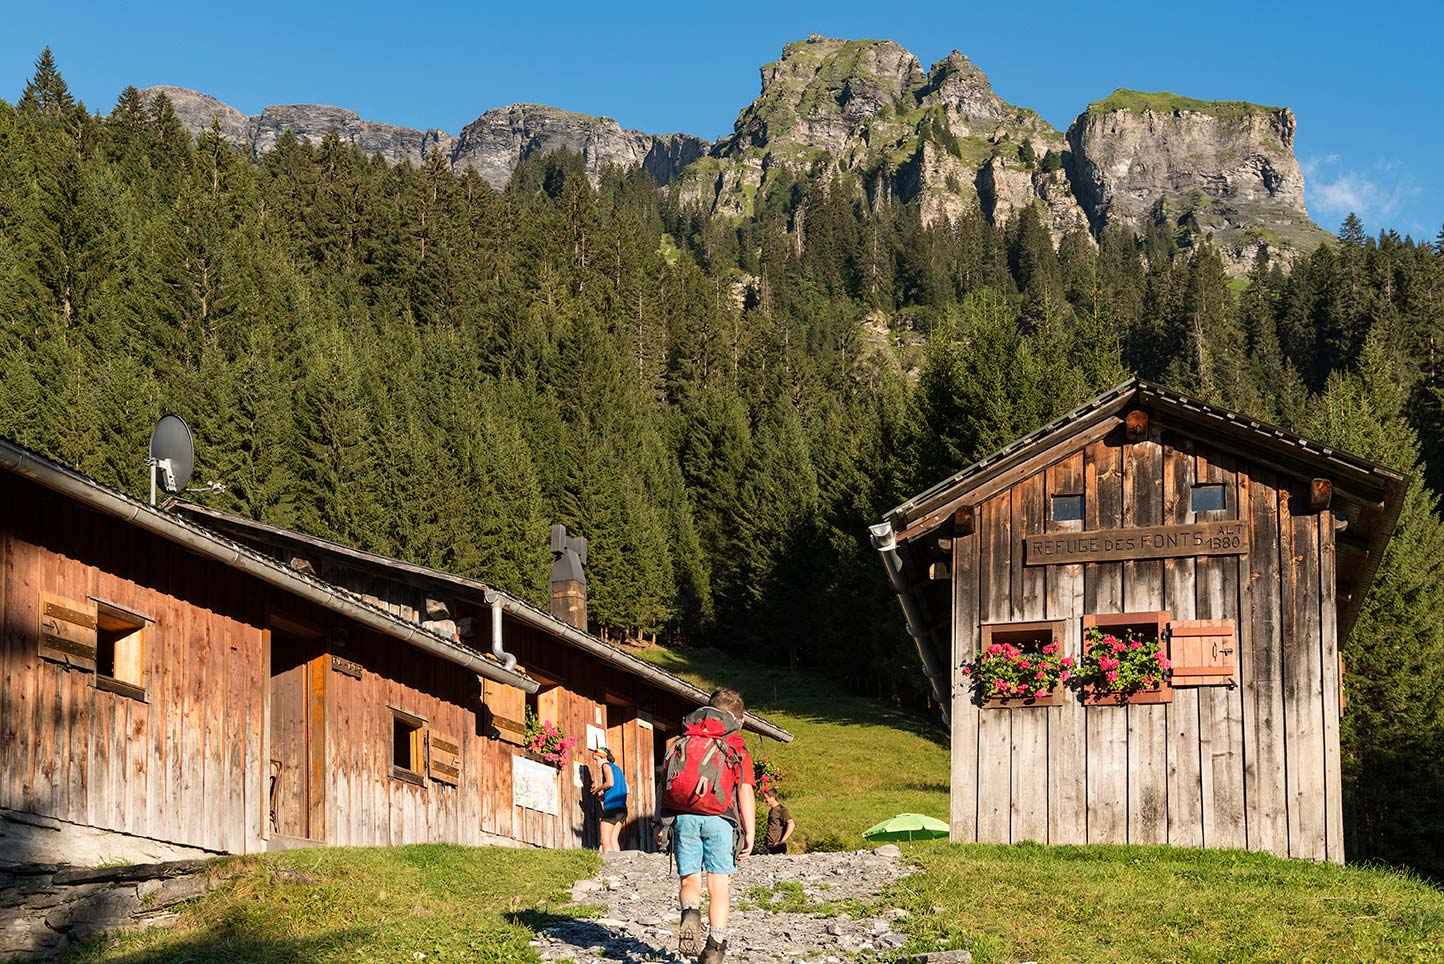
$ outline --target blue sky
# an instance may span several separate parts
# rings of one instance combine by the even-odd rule
[[[487,108],[532,101],[616,118],[626,127],[715,137],[730,130],[739,110],[758,93],[758,66],[777,57],[784,43],[812,34],[895,39],[927,66],[957,47],[987,72],[1001,97],[1036,110],[1062,130],[1087,103],[1121,87],[1292,106],[1299,118],[1297,153],[1306,173],[1310,213],[1332,231],[1350,210],[1358,211],[1370,233],[1386,227],[1432,240],[1444,223],[1444,179],[1437,174],[1444,151],[1443,4],[1411,1],[1374,5],[1332,3],[1082,4],[1074,2],[891,4],[848,2],[617,7],[606,3],[387,3],[97,4],[0,1],[0,97],[14,101],[40,48],[50,43],[72,88],[93,109],[108,109],[122,86],[168,83],[203,90],[250,114],[271,103],[328,103],[355,109],[368,119],[457,131]]]

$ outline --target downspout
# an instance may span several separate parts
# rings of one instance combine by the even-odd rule
[[[503,668],[509,671],[513,669],[517,662],[517,657],[503,649],[503,623],[504,597],[491,590],[485,590],[484,599],[491,612],[491,654],[502,662]]]
[[[926,677],[929,681],[933,697],[940,707],[944,724],[950,726],[951,697],[950,692],[951,684],[946,667],[940,665],[936,652],[930,640],[924,617],[903,573],[904,563],[897,550],[896,537],[891,523],[884,522],[869,527],[872,544],[880,553],[892,588],[898,598],[905,616],[907,633],[912,638]]]

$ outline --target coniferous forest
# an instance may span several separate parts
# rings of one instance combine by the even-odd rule
[[[1110,232],[1052,238],[1031,207],[1000,228],[977,216],[925,226],[912,206],[865,202],[844,173],[773,179],[748,220],[714,219],[686,207],[643,172],[609,172],[594,189],[575,155],[525,160],[501,193],[445,164],[387,166],[332,137],[313,147],[288,135],[262,159],[243,156],[215,132],[193,139],[161,96],[146,105],[132,87],[103,116],[74,101],[47,50],[16,104],[0,101],[0,433],[137,495],[145,492],[148,431],[164,411],[185,416],[197,438],[197,482],[221,481],[225,492],[196,497],[221,509],[493,582],[534,601],[545,602],[550,522],[587,536],[593,628],[615,639],[642,636],[821,669],[853,689],[921,708],[926,689],[865,527],[902,499],[1134,373],[1410,472],[1413,477],[1397,533],[1346,652],[1350,689],[1343,733],[1352,853],[1444,873],[1444,533],[1436,494],[1444,483],[1444,398],[1435,355],[1444,346],[1444,242],[1367,234],[1351,216],[1337,238],[1287,269],[1261,259],[1243,279],[1230,279],[1206,239]]]

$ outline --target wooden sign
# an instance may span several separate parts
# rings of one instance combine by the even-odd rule
[[[1181,557],[1247,554],[1249,547],[1248,531],[1245,524],[1237,521],[1216,521],[1196,524],[1070,532],[1057,532],[1025,536],[1025,565],[1047,565]]]

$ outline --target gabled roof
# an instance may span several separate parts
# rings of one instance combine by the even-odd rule
[[[528,676],[506,668],[492,656],[478,652],[373,605],[351,591],[290,568],[265,555],[174,514],[167,513],[30,450],[8,438],[0,437],[0,467],[74,500],[94,510],[141,528],[198,554],[244,572],[278,588],[345,615],[377,631],[494,680],[534,693],[540,685]]]
[[[1249,417],[1136,378],[1120,384],[895,507],[885,517],[900,543],[914,540],[940,527],[958,508],[987,500],[1016,481],[1117,428],[1129,410],[1144,409],[1160,424],[1216,445],[1223,445],[1297,479],[1328,478],[1333,484],[1333,512],[1349,524],[1338,541],[1339,634],[1342,640],[1351,629],[1396,523],[1408,479],[1401,472]]]
[[[506,612],[556,638],[559,642],[597,657],[625,673],[698,706],[708,704],[708,692],[600,638],[576,628],[528,602],[487,583],[440,570],[351,547],[302,532],[270,525],[188,501],[172,499],[164,506],[169,514],[188,516],[199,525],[229,533],[309,548],[340,557],[357,566],[385,570],[429,583],[449,586],[461,596],[489,603],[494,598],[502,600]],[[781,742],[792,742],[792,734],[762,717],[747,713],[744,727]]]

